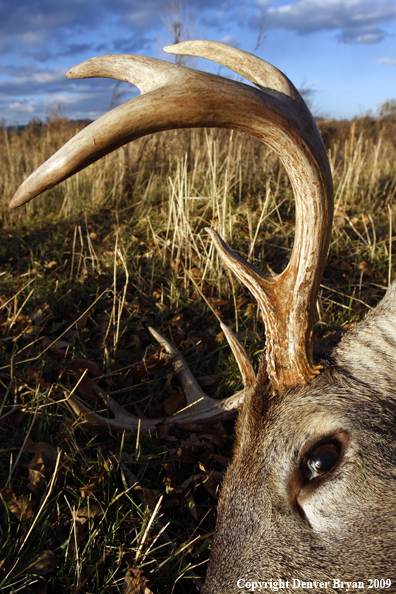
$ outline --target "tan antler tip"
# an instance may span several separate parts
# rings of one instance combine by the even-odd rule
[[[243,346],[239,341],[237,337],[229,327],[222,322],[220,325],[223,332],[232,351],[239,368],[244,386],[247,387],[253,385],[256,379],[256,375],[251,362]]]
[[[183,55],[188,55],[207,59],[222,65],[241,75],[261,88],[270,88],[280,92],[298,101],[303,103],[301,96],[293,84],[285,74],[271,64],[246,51],[234,47],[221,42],[206,40],[192,40],[182,42],[178,44],[167,46],[163,48],[167,53]]]

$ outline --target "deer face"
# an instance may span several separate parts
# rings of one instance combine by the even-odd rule
[[[395,445],[395,427],[396,409],[394,401],[384,403],[380,395],[356,378],[346,378],[343,373],[328,368],[307,386],[271,397],[266,380],[260,386],[260,375],[257,388],[245,402],[237,424],[237,440],[234,458],[225,478],[218,509],[218,517],[205,593],[234,593],[243,591],[242,584],[289,579],[291,592],[294,580],[328,582],[326,590],[333,591],[333,578],[348,581],[367,580],[376,575],[391,577],[396,561],[394,504],[396,500]],[[389,446],[389,434],[394,437],[391,452]]]

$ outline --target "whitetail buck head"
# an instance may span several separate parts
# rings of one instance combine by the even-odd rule
[[[242,51],[215,42],[193,41],[168,48],[169,52],[200,56],[219,62],[252,81],[258,88],[141,56],[102,56],[80,64],[66,75],[73,78],[101,76],[125,80],[138,86],[143,95],[111,111],[80,132],[26,180],[15,194],[10,206],[19,206],[125,143],[154,131],[187,127],[221,127],[242,130],[262,140],[278,154],[291,179],[296,201],[296,230],[293,251],[287,268],[277,277],[268,277],[230,250],[214,230],[208,230],[223,260],[252,293],[260,305],[266,327],[266,356],[262,358],[257,378],[244,350],[230,330],[222,326],[238,362],[244,382],[244,390],[224,401],[211,400],[200,390],[180,353],[162,335],[152,332],[173,356],[190,407],[168,419],[171,424],[193,419],[212,420],[226,417],[243,401],[237,425],[235,456],[224,481],[205,593],[216,594],[268,589],[298,592],[346,589],[368,589],[377,580],[394,580],[377,583],[385,590],[396,592],[396,418],[396,290],[390,290],[380,305],[319,361],[314,360],[312,342],[314,310],[329,243],[333,208],[331,175],[326,152],[315,123],[302,98],[287,77],[271,65]],[[74,398],[75,410],[105,427],[127,431],[137,426],[139,420],[125,411],[111,398],[101,392],[116,418],[104,420]],[[154,426],[161,419],[142,421],[143,430]]]

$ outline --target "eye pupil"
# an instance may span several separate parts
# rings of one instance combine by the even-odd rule
[[[323,451],[313,455],[308,462],[309,466],[313,468],[317,472],[326,472],[330,470],[334,465],[336,460],[333,452],[326,450],[328,451]]]
[[[306,461],[307,467],[307,477],[309,481],[328,472],[333,468],[337,461],[339,456],[339,452],[333,444],[325,444],[312,451]]]

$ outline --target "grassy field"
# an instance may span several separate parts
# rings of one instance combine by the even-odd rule
[[[221,265],[203,228],[214,225],[231,247],[268,274],[280,272],[287,262],[293,242],[294,206],[290,183],[276,156],[256,140],[234,132],[211,130],[169,132],[142,139],[117,151],[16,212],[9,212],[7,203],[24,178],[76,132],[80,126],[53,115],[46,125],[32,124],[20,131],[1,128],[0,171],[2,228],[0,282],[0,588],[1,592],[180,593],[196,592],[205,575],[221,479],[232,454],[233,422],[204,427],[198,424],[152,435],[108,434],[74,417],[67,400],[73,393],[98,410],[92,387],[98,385],[133,414],[156,417],[185,404],[170,362],[148,332],[148,325],[161,330],[181,351],[208,394],[223,397],[241,388],[236,366],[220,330],[219,319],[234,328],[256,366],[263,345],[263,327],[254,300]],[[396,174],[396,118],[386,109],[380,117],[338,122],[319,121],[333,171],[336,210],[330,252],[317,305],[316,334],[319,339],[356,322],[381,299],[392,277],[392,248]]]

